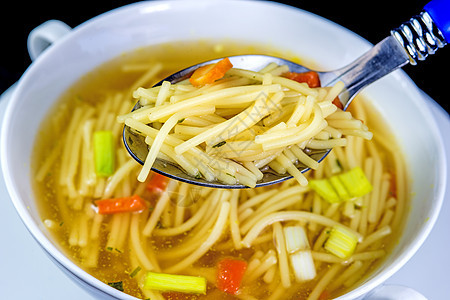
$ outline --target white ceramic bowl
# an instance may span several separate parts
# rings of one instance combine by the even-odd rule
[[[124,299],[134,299],[104,284],[82,270],[63,254],[43,225],[39,216],[31,183],[30,161],[37,131],[46,114],[61,94],[82,75],[99,65],[125,52],[142,46],[180,40],[216,39],[229,38],[234,40],[267,44],[291,51],[299,56],[319,62],[322,69],[334,69],[349,63],[370,48],[370,44],[353,33],[325,19],[292,7],[269,2],[241,1],[200,1],[162,1],[142,2],[123,7],[101,15],[77,27],[69,34],[60,39],[32,63],[19,82],[7,109],[2,129],[1,152],[1,163],[7,187],[18,213],[33,236],[54,261],[74,279],[95,295]],[[364,284],[338,299],[357,299],[378,286],[401,267],[416,251],[424,241],[434,224],[443,200],[447,174],[443,144],[436,125],[421,92],[402,71],[397,71],[364,90],[366,97],[374,101],[374,105],[388,124],[403,150],[411,178],[412,198],[407,224],[399,243],[382,267],[371,275]]]

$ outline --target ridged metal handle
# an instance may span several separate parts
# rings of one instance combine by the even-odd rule
[[[442,48],[447,44],[444,36],[431,17],[428,12],[424,11],[419,14],[419,15],[412,17],[409,21],[404,23],[397,28],[392,30],[391,33],[402,46],[408,54],[411,64],[416,65],[418,61],[422,61],[426,59],[428,55],[435,53],[438,48]]]
[[[391,35],[380,42],[356,60],[343,68],[334,71],[321,73],[321,79],[325,85],[332,85],[341,80],[345,84],[346,90],[339,96],[345,110],[358,92],[366,86],[408,63],[416,65],[418,61],[422,61],[426,59],[428,55],[435,53],[437,49],[445,46],[449,40],[450,31],[449,20],[450,13],[448,8],[450,0],[433,0],[426,6],[424,11],[391,31]],[[440,26],[439,28],[434,19],[439,16]],[[427,8],[433,8],[433,13],[428,13]]]

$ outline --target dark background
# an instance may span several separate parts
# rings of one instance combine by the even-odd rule
[[[26,44],[28,33],[35,27],[49,19],[58,19],[74,27],[95,16],[112,9],[135,1],[81,1],[51,1],[47,0],[35,1],[15,1],[2,1],[0,5],[0,37],[1,41],[0,54],[0,94],[18,80],[31,62],[28,55]],[[390,30],[398,26],[412,16],[419,13],[428,1],[410,0],[345,1],[318,1],[311,0],[295,2],[280,1],[319,15],[345,27],[358,34],[372,43],[376,43],[388,35]],[[450,46],[447,46],[417,66],[407,66],[403,68],[419,87],[448,110],[448,98],[449,76],[448,70],[450,58]]]

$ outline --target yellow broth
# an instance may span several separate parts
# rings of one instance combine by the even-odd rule
[[[141,188],[135,179],[137,174],[135,169],[127,181],[132,190],[139,190],[151,207],[137,218],[134,213],[99,217],[95,211],[94,200],[99,199],[108,181],[97,178],[96,184],[87,188],[94,196],[83,196],[77,185],[84,173],[81,166],[84,161],[83,146],[79,145],[83,139],[78,140],[79,163],[72,179],[73,188],[67,187],[60,175],[65,162],[60,158],[64,156],[63,144],[77,138],[70,134],[70,123],[77,107],[85,107],[89,118],[98,118],[100,109],[111,109],[108,121],[103,120],[102,126],[93,126],[91,130],[114,130],[119,133],[116,137],[116,149],[121,152],[116,162],[116,169],[124,164],[126,155],[120,136],[122,125],[115,122],[117,111],[114,106],[119,104],[130,110],[136,100],[131,97],[133,90],[140,86],[135,83],[148,69],[158,63],[162,63],[162,69],[151,79],[143,82],[144,87],[149,87],[174,72],[202,61],[236,54],[265,54],[281,56],[311,66],[290,53],[282,52],[266,45],[249,45],[244,43],[227,41],[217,42],[200,41],[172,43],[139,49],[121,56],[89,72],[63,94],[42,125],[36,141],[33,162],[34,178],[45,168],[41,179],[33,179],[42,220],[54,237],[55,241],[76,264],[103,282],[112,284],[120,282],[124,292],[142,299],[149,297],[140,288],[145,269],[136,257],[131,235],[128,230],[135,220],[140,228],[144,227],[146,220],[156,205],[159,195]],[[183,270],[181,274],[201,275],[211,279],[208,283],[207,296],[177,293],[162,293],[168,299],[236,299],[236,297],[219,291],[214,285],[215,267],[221,258],[234,257],[249,261],[257,251],[267,251],[275,247],[270,232],[264,231],[261,235],[264,241],[254,247],[235,250],[227,232],[209,251],[193,264],[189,271]],[[172,237],[151,236],[147,238],[141,236],[140,243],[143,249],[151,249],[157,259],[190,238],[190,230],[183,234]],[[404,192],[396,202],[388,204],[395,213],[391,222],[393,233],[376,243],[376,249],[382,249],[388,252],[394,247],[405,218],[404,207],[407,200]],[[283,299],[305,299],[324,274],[330,269],[331,264],[319,263],[315,280],[301,283],[292,280],[293,287],[286,290]],[[377,128],[374,132],[375,140],[367,143],[375,143],[383,166],[383,173],[395,175],[393,157],[385,149],[386,141],[393,145],[387,128]],[[280,284],[278,276],[268,284],[261,278],[243,285],[242,292],[258,299],[266,299]],[[365,262],[360,276],[323,297],[335,297],[358,286],[383,261],[384,257]],[[368,112],[363,121],[369,126],[381,122],[375,111],[360,97],[357,101],[360,108],[355,108],[358,117]],[[200,190],[193,189],[183,200],[183,205],[187,207],[201,201]],[[311,196],[306,196],[297,209],[309,211],[316,209]],[[125,228],[120,241],[111,241],[112,230],[120,231],[119,225]],[[243,204],[255,192],[242,190],[238,201]],[[177,262],[164,258],[158,262],[163,269]],[[354,210],[363,215],[367,207],[360,203],[354,205]],[[345,224],[351,224],[352,219],[337,211],[334,216],[340,216]],[[378,227],[376,223],[367,225],[366,231],[373,231]],[[308,237],[313,244],[321,230]],[[187,208],[183,220],[187,220],[192,212]],[[171,199],[172,213],[176,206],[176,200]],[[164,222],[159,221],[157,228],[164,228]],[[51,159],[51,167],[42,167]],[[125,193],[126,188],[122,188],[116,195]],[[260,190],[265,191],[278,187],[267,187]],[[344,204],[337,209],[343,212]],[[322,209],[331,207],[325,203]],[[70,197],[70,188],[75,195]],[[77,116],[83,120],[83,114]],[[312,171],[308,176],[315,176]]]

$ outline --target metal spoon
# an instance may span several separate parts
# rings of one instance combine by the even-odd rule
[[[449,38],[448,30],[441,32],[427,11],[423,11],[420,15],[413,17],[410,21],[403,24],[398,28],[391,31],[391,35],[380,42],[355,61],[340,69],[327,72],[318,72],[322,86],[330,86],[339,81],[345,83],[345,90],[338,96],[345,110],[359,91],[368,85],[398,68],[408,63],[415,65],[418,60],[424,60],[429,54],[433,54],[437,49],[444,46]],[[311,70],[305,67],[281,58],[262,55],[241,55],[229,57],[235,68],[257,71],[271,63],[288,66],[291,72],[305,72]],[[172,163],[157,159],[154,164],[152,170],[176,180],[198,185],[216,188],[247,188],[242,185],[229,185],[218,182],[209,182],[201,178],[194,178]],[[128,151],[134,159],[143,164],[148,153],[148,146],[144,141],[144,137],[132,131],[129,127],[125,126],[123,132],[123,140]],[[289,174],[280,175],[268,169],[264,171],[264,178],[257,183],[257,187],[274,184],[292,178]],[[187,68],[172,75],[163,80],[175,83],[190,77],[193,71],[200,66],[216,62],[220,59],[215,59]],[[330,150],[324,150],[307,153],[314,159],[319,162],[323,160]],[[299,170],[305,172],[310,169],[302,165],[298,165]],[[133,110],[141,107],[138,101]],[[440,2],[435,0],[429,3]],[[162,81],[155,85],[161,85]]]

